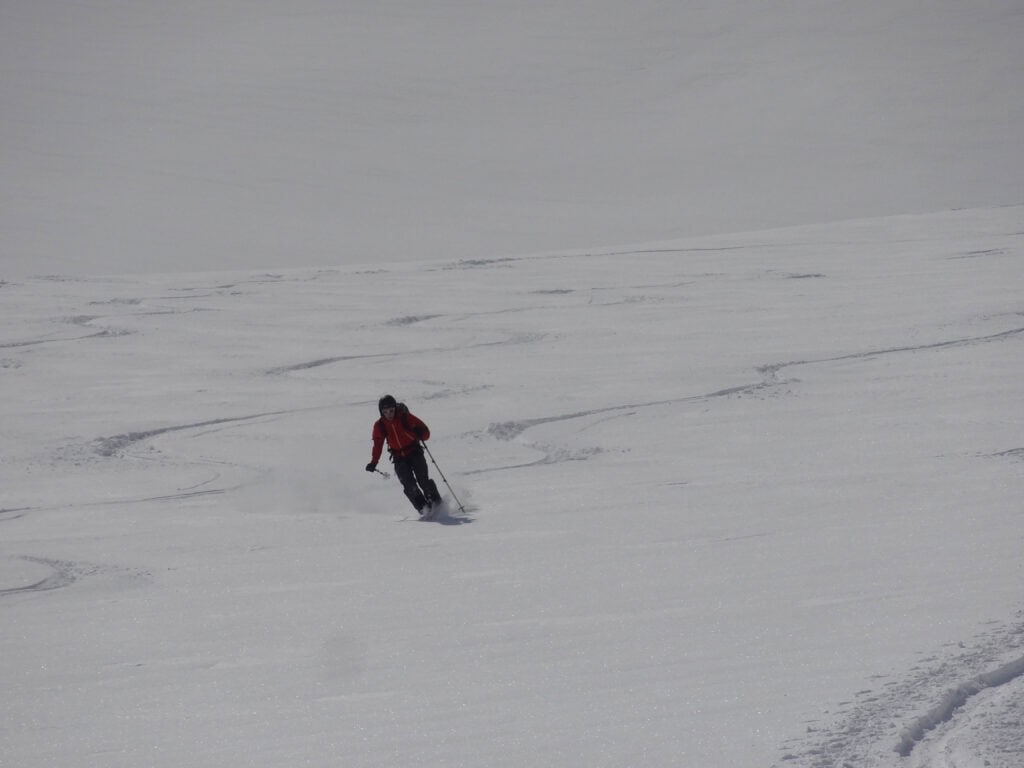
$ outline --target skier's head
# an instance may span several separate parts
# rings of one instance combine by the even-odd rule
[[[397,406],[397,401],[391,394],[387,394],[379,399],[378,406],[379,411],[383,416],[386,409],[395,409]]]

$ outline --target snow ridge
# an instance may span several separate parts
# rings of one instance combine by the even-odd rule
[[[816,720],[808,721],[807,739],[796,739],[784,745],[780,763],[791,768],[825,768],[902,765],[953,768],[976,765],[980,753],[1002,738],[1004,754],[1014,756],[1024,747],[1019,730],[1012,685],[1024,680],[1024,622],[1019,614],[1012,623],[998,624],[972,641],[954,643],[946,653],[927,654],[928,665],[913,666],[905,675],[882,684],[876,689],[857,692],[858,701],[829,724],[824,726]],[[945,753],[951,741],[971,755],[967,763]],[[1019,766],[1020,762],[1001,762],[990,754],[992,767]],[[1008,692],[996,701],[983,694],[986,690],[995,695],[997,689]],[[960,742],[974,740],[970,745],[960,746]],[[1004,663],[991,669],[997,660]]]
[[[980,674],[948,691],[937,705],[912,723],[901,735],[896,751],[901,757],[908,757],[918,742],[922,740],[928,732],[952,718],[955,712],[959,709],[973,696],[987,688],[997,687],[1008,683],[1024,674],[1024,656],[1023,656],[990,672]]]

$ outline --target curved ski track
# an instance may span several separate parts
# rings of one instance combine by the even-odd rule
[[[150,573],[117,566],[103,565],[31,556],[20,556],[19,559],[48,567],[52,572],[43,579],[23,586],[0,589],[0,598],[16,595],[36,593],[60,589],[67,587],[83,578],[104,574],[124,575],[136,579],[149,577]]]
[[[203,421],[148,430],[131,432],[107,437],[98,438],[92,441],[92,445],[98,454],[105,457],[112,457],[118,455],[125,449],[135,443],[154,437],[169,433],[212,426],[251,421],[264,418],[288,414],[302,409],[290,409],[292,410],[271,411],[243,416],[212,419]]]
[[[1024,764],[1024,730],[1020,726],[1024,705],[1013,693],[1024,681],[1024,622],[1018,622],[977,638],[969,649],[958,643],[954,654],[932,656],[931,665],[915,667],[905,678],[887,683],[882,691],[859,691],[860,700],[833,722],[821,729],[816,723],[808,723],[809,737],[791,741],[777,766],[792,768],[844,768],[848,766],[906,765],[910,768],[973,768],[983,765],[993,768],[1018,768]],[[1002,756],[979,753],[991,751],[988,743],[999,742]]]
[[[779,372],[786,368],[860,359],[868,359],[886,355],[910,353],[1001,341],[1024,333],[1024,326],[997,333],[973,337],[967,337],[920,345],[888,348],[807,360],[788,361],[764,365],[755,369],[763,376],[761,381],[715,391],[710,393],[651,401],[635,402],[524,420],[493,423],[484,432],[491,437],[505,441],[513,440],[528,430],[539,425],[625,411],[634,411],[644,408],[703,402],[723,397],[749,395],[775,387],[786,382],[779,380]],[[554,462],[558,460],[549,455],[533,462],[467,471],[467,475],[524,468]],[[1015,449],[994,454],[998,456],[1019,456],[1024,449]],[[584,458],[601,452],[598,447],[577,458]]]
[[[886,725],[907,716],[901,712],[906,706],[920,701],[920,690],[937,677],[933,671],[916,677],[885,694],[868,699],[843,722],[827,731],[819,741],[801,754],[787,754],[783,759],[787,764],[818,768],[864,766],[867,754],[886,742]],[[762,377],[760,381],[704,394],[652,401],[634,402],[536,418],[490,424],[484,434],[498,440],[510,441],[536,426],[604,414],[635,413],[637,409],[675,404],[703,402],[723,397],[751,395],[781,385],[780,372],[785,368],[920,352],[1003,341],[1024,334],[1024,326],[996,333],[910,346],[892,347],[820,358],[773,363],[756,368]],[[965,680],[952,679],[922,714],[909,717],[899,734],[885,750],[906,758],[914,753],[919,744],[925,744],[935,729],[950,722],[961,709],[972,704],[977,693],[1024,679],[1024,656],[1018,656],[996,668],[970,673]],[[1024,647],[1024,629],[1024,625],[1001,634],[972,657],[957,664],[954,671],[969,670],[1007,649]],[[516,469],[569,460],[582,460],[600,452],[600,448],[575,454],[557,451],[537,445],[546,454],[535,462],[473,470],[463,474],[469,475]],[[976,763],[963,763],[951,758],[940,764],[934,754],[929,751],[926,764],[932,768],[972,768]],[[1024,736],[1015,742],[1019,750],[1019,762],[1006,763],[1005,768],[1016,768],[1024,764]],[[1024,449],[1012,449],[991,455],[1018,458]],[[1011,719],[1009,723],[1019,725],[1020,721]],[[989,760],[986,765],[997,767]]]

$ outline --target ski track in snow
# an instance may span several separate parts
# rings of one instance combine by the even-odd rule
[[[997,745],[1001,753],[984,755],[984,765],[993,768],[1018,768],[1024,764],[1024,706],[1019,695],[1024,686],[1024,622],[994,631],[976,640],[972,649],[949,653],[947,660],[912,669],[903,679],[887,683],[882,691],[863,691],[827,724],[809,723],[807,736],[788,742],[778,765],[795,768],[856,768],[901,760],[910,768],[973,768],[978,765],[978,744]],[[916,345],[891,347],[811,359],[771,363],[755,368],[761,380],[701,394],[622,404],[492,424],[479,434],[500,441],[514,441],[531,429],[542,425],[599,416],[601,421],[632,416],[640,409],[754,395],[789,383],[779,378],[784,369],[1006,341],[1024,333],[1024,326],[999,332]],[[144,577],[148,574],[117,567],[30,556],[16,556],[21,560],[50,568],[51,574],[30,584],[0,589],[0,598],[41,593],[66,588],[80,580],[105,573]],[[88,444],[103,459],[115,458],[142,441],[172,433],[251,422],[312,409],[300,408],[217,418],[97,438]],[[534,343],[549,337],[544,333],[514,333],[503,339],[411,351],[330,356],[267,369],[265,375],[282,375],[349,361],[462,351],[472,348]],[[580,449],[530,444],[543,455],[535,461],[466,471],[464,475],[520,469],[567,461],[583,461],[602,452],[601,446]],[[528,307],[452,316],[432,314],[402,316],[386,321],[385,325],[400,328],[447,317],[461,321],[469,317],[539,309]],[[84,336],[16,341],[0,345],[7,349],[131,334],[128,330],[108,329]],[[226,493],[237,488],[205,487],[210,481],[179,492],[118,502],[160,501]],[[519,258],[462,261],[443,269],[509,268]],[[472,506],[463,515],[444,510],[433,521],[445,526],[473,523]],[[36,508],[0,509],[0,522],[18,519]],[[961,259],[1000,256],[1003,249],[990,249],[947,257]],[[1016,459],[1024,458],[1024,448],[1010,448],[986,456]],[[100,318],[81,314],[63,320],[74,325],[87,325]],[[780,277],[795,280],[824,278],[819,273],[791,273]],[[550,289],[534,293],[571,294],[573,289]],[[979,740],[973,736],[983,730],[996,736]],[[124,305],[139,305],[143,299],[126,299]],[[225,291],[235,285],[217,286]],[[435,397],[449,396],[450,389]]]
[[[1024,460],[1024,447],[1022,447],[999,452],[988,455],[994,457],[1006,457],[1020,459]]]
[[[135,431],[114,436],[98,438],[92,442],[94,449],[100,456],[111,457],[121,454],[125,449],[134,444],[148,439],[169,433],[242,422],[249,422],[265,418],[283,415],[294,412],[290,410],[274,411],[235,417],[227,417],[142,431]]]
[[[66,587],[81,578],[98,572],[99,567],[75,562],[28,556],[22,556],[21,560],[47,566],[53,571],[50,575],[33,583],[19,587],[0,589],[0,596],[47,591]]]
[[[799,765],[808,768],[854,768],[867,764],[864,759],[889,739],[891,751],[904,758],[918,752],[927,754],[925,765],[941,768],[968,768],[970,764],[951,757],[942,758],[927,742],[932,732],[953,720],[958,713],[974,704],[976,695],[983,690],[1007,685],[1024,676],[1024,655],[991,670],[978,672],[959,683],[954,677],[960,670],[969,671],[998,652],[990,643],[978,651],[962,658],[949,669],[930,670],[892,688],[891,693],[866,698],[843,723],[826,730],[826,736],[800,754],[789,753],[782,758],[786,765]],[[787,383],[779,379],[780,372],[786,368],[921,352],[1002,341],[1024,333],[1022,327],[985,335],[959,338],[926,344],[892,347],[814,359],[774,363],[757,368],[763,380],[701,395],[625,404],[490,425],[484,433],[497,440],[512,441],[536,426],[606,414],[634,413],[639,409],[675,404],[702,402],[724,397],[749,395]],[[533,444],[545,454],[536,461],[468,471],[466,475],[527,468],[560,461],[583,460],[602,451],[598,448],[575,452]],[[886,725],[899,718],[907,704],[921,701],[921,689],[934,685],[936,680],[942,680],[948,687],[923,714],[911,717],[897,738],[886,734]],[[1011,647],[1020,648],[1023,625],[1006,633],[997,633],[993,642],[1005,644],[1007,636],[1012,639]],[[1007,736],[1010,747],[1024,762],[1024,737]],[[953,727],[941,738],[943,746],[959,739],[965,726]],[[1019,729],[1024,721],[1005,716],[985,719],[1010,724],[1010,730]],[[992,456],[1020,457],[1024,449],[1011,449]],[[966,716],[971,729],[987,727]],[[821,277],[816,275],[790,275],[794,279]],[[1022,765],[1010,759],[1005,768]],[[989,759],[987,766],[998,766]]]
[[[986,768],[1019,768],[1024,762],[1024,677],[1019,676],[998,687],[980,691],[962,712],[955,713],[951,721],[938,727],[933,735],[915,751],[911,753],[907,762],[909,768],[975,768],[980,765]]]
[[[896,751],[903,757],[910,756],[917,744],[923,740],[928,733],[940,725],[947,722],[974,697],[985,689],[999,687],[1011,682],[1024,675],[1024,655],[991,671],[979,674],[949,690],[936,705],[905,729],[899,740]]]
[[[383,353],[373,353],[330,357],[317,359],[300,363],[276,367],[265,372],[269,375],[277,375],[312,369],[347,361],[373,359],[391,359],[406,358],[413,355],[422,356],[449,352],[464,351],[469,349],[531,343],[545,338],[547,334],[532,333],[514,334],[511,338],[499,340],[446,347],[427,348]]]
[[[34,509],[30,507],[20,507],[16,508],[10,508],[0,509],[0,522],[15,520],[24,516]]]
[[[917,352],[950,347],[965,346],[1003,340],[1019,334],[1024,333],[1024,328],[1017,328],[993,334],[975,337],[969,337],[922,345],[888,348],[880,350],[850,354],[813,360],[795,361],[773,364],[758,369],[767,376],[764,384],[773,384],[779,370],[789,367],[870,358],[893,354]]]
[[[998,768],[1019,768],[1024,762],[1024,703],[1013,693],[1024,686],[1024,620],[999,629],[977,638],[968,649],[963,643],[940,659],[933,657],[911,670],[905,678],[887,683],[882,691],[859,691],[859,700],[823,727],[817,722],[808,723],[808,736],[788,744],[778,765],[790,768],[861,768],[865,766],[906,764],[912,768],[971,768],[982,765]],[[1000,744],[1001,755],[979,755],[984,744]]]
[[[100,575],[126,576],[132,579],[144,579],[151,575],[146,572],[120,566],[106,565],[30,556],[21,556],[16,559],[48,567],[52,572],[42,579],[26,585],[0,589],[0,598],[12,596],[39,593],[65,588],[85,578]]]
[[[887,348],[815,359],[783,362],[761,366],[756,369],[764,378],[759,382],[724,389],[705,394],[624,404],[516,421],[510,421],[491,424],[484,432],[491,437],[503,441],[514,440],[530,429],[541,425],[599,415],[670,405],[704,402],[724,397],[750,395],[788,383],[779,379],[779,373],[785,368],[871,358],[895,354],[902,354],[1001,341],[1024,333],[1024,326],[993,334],[961,338],[921,345]],[[568,460],[579,460],[602,452],[600,446],[593,449],[568,453],[554,449],[542,458],[532,462],[473,470],[463,473],[469,475],[526,468]],[[1013,449],[991,455],[1019,457],[1024,453],[1024,449]]]

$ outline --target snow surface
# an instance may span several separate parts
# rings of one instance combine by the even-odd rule
[[[818,0],[681,2],[677,0],[529,0],[467,3],[454,0],[131,0],[5,0],[0,6],[0,269],[4,276],[244,269],[494,257],[850,219],[1024,202],[1024,44],[1022,0]]]
[[[0,682],[0,765],[67,768],[277,766],[718,766],[1019,768],[1024,762],[1024,634],[1021,502],[1024,492],[1024,208],[1010,206],[663,242],[629,249],[323,269],[11,280],[0,285],[0,426]],[[385,390],[399,396],[432,427],[431,452],[450,483],[447,510],[434,523],[419,522],[394,481],[365,473],[376,400]]]
[[[1024,766],[1024,568],[1021,560],[1024,441],[1024,17],[1020,0],[786,0],[471,3],[400,0],[293,1],[5,0],[0,7],[0,627],[0,766],[14,768],[697,766],[701,768],[1018,768]],[[432,426],[433,477],[447,476],[447,509],[433,522],[418,522],[394,480],[364,473],[377,398],[389,391]]]

